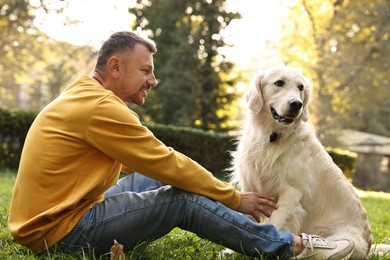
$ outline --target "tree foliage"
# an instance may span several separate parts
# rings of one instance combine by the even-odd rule
[[[37,1],[35,5],[31,5],[32,1],[24,0],[3,0],[0,10],[0,99],[1,107],[21,107],[26,109],[39,110],[56,96],[64,85],[75,78],[78,74],[87,70],[90,65],[91,56],[95,52],[91,48],[74,46],[65,42],[58,42],[52,39],[37,29],[33,24],[34,16],[34,10],[42,8],[48,12],[53,11],[59,12],[66,7],[67,1],[60,0],[54,1],[47,1],[43,0]]]
[[[170,0],[148,1],[138,0],[136,6],[128,11],[136,16],[136,21],[134,27],[149,32],[149,37],[155,41],[159,51],[155,56],[155,73],[159,80],[159,85],[148,97],[148,103],[142,108],[145,118],[158,123],[171,124],[183,126],[199,127],[205,130],[212,129],[217,130],[228,127],[229,112],[235,97],[232,87],[236,79],[232,77],[229,73],[233,65],[226,60],[217,50],[225,44],[219,33],[224,28],[234,19],[239,18],[239,14],[226,12],[225,0],[192,0],[180,1]]]
[[[4,86],[13,84],[27,69],[31,63],[32,56],[27,50],[32,48],[28,42],[28,38],[32,28],[32,21],[33,17],[29,11],[28,1],[6,1],[0,8],[0,60],[1,58],[0,67],[0,95],[2,104],[14,97],[19,90],[17,86],[8,89]],[[25,61],[22,63],[17,61]]]
[[[311,79],[315,92],[312,110],[317,124],[320,128],[320,132],[326,134],[328,129],[343,128],[349,128],[384,135],[389,135],[390,129],[390,78],[389,74],[390,64],[389,56],[390,48],[390,9],[388,0],[362,0],[358,1],[346,0],[299,0],[296,5],[291,7],[288,22],[285,26],[285,35],[280,48],[283,54],[285,63],[302,68],[305,74]]]

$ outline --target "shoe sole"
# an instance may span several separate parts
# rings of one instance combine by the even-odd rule
[[[354,251],[354,249],[353,249],[350,254],[343,258],[342,260],[348,260],[350,258]]]
[[[353,253],[355,248],[353,248],[351,252],[349,254],[342,258],[341,259],[337,258],[338,259],[334,258],[329,258],[329,260],[348,260],[351,256]]]

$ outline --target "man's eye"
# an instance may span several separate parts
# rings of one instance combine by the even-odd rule
[[[277,80],[274,84],[279,87],[283,87],[285,84],[286,83],[282,80]]]

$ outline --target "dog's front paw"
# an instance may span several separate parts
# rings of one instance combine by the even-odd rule
[[[291,223],[289,220],[288,222],[286,216],[288,215],[281,212],[274,212],[269,219],[269,224],[271,224],[275,226],[278,230],[283,231],[288,231],[293,232],[292,228]],[[288,219],[291,220],[291,218]]]
[[[300,223],[297,218],[291,217],[288,218],[284,217],[288,214],[274,214],[276,213],[272,214],[269,220],[269,224],[271,224],[275,226],[278,230],[283,231],[287,231],[295,234],[299,234],[300,232]]]
[[[283,221],[280,219],[278,219],[274,217],[274,219],[271,215],[271,218],[269,220],[269,224],[271,224],[276,227],[276,229],[283,231],[287,231],[286,228],[285,221]]]

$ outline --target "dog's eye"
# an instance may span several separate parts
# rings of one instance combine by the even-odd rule
[[[298,85],[298,87],[299,91],[303,91],[304,87],[302,84],[300,85]]]
[[[285,84],[286,83],[282,80],[277,80],[274,84],[279,87],[283,87]]]

